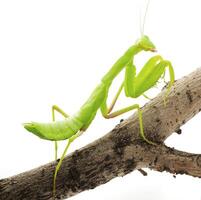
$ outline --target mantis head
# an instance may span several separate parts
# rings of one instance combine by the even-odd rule
[[[147,51],[156,52],[156,47],[155,46],[151,41],[148,36],[144,35],[137,41],[137,42],[139,46],[142,50]]]
[[[141,50],[147,51],[156,52],[156,48],[154,44],[151,41],[148,36],[144,35],[144,30],[146,18],[148,10],[149,4],[150,4],[150,0],[147,0],[146,4],[145,15],[144,13],[143,23],[141,20],[140,27],[141,33],[141,37],[137,42],[138,45]]]

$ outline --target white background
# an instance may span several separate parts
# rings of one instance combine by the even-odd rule
[[[123,0],[99,0],[40,1],[20,1],[0,1],[0,121],[1,125],[0,156],[1,160],[0,169],[0,179],[34,168],[54,159],[53,142],[42,140],[23,129],[21,123],[31,121],[51,121],[51,105],[56,104],[71,114],[78,110],[80,106],[90,94],[92,90],[115,61],[140,36],[140,11],[145,12],[145,1]],[[201,30],[200,26],[201,12],[201,3],[197,0],[152,0],[147,17],[145,28],[145,34],[149,35],[156,46],[159,53],[167,59],[171,60],[175,69],[176,79],[186,75],[201,65]],[[165,200],[188,199],[201,200],[201,179],[178,175],[175,180],[171,174],[151,171],[147,170],[149,175],[145,178],[138,172],[134,172],[122,178],[117,178],[102,186],[90,191],[84,192],[72,198],[72,200],[83,200],[87,199],[106,200],[114,199],[119,200],[123,199],[130,200]],[[181,136],[174,134],[167,140],[167,144],[179,149],[196,153],[201,153],[201,140],[200,125],[201,115],[199,114],[182,128],[183,132]],[[99,113],[87,132],[72,145],[70,151],[77,149],[102,136],[114,127],[122,117],[112,120],[104,120]],[[118,108],[134,102],[144,105],[145,99],[126,99],[122,97],[118,104]],[[136,60],[138,71],[151,54],[141,53]],[[121,82],[122,75],[114,83],[111,94],[114,94]],[[154,89],[149,95],[154,96],[161,90]],[[60,154],[64,146],[60,144]],[[131,112],[123,117],[129,116]]]

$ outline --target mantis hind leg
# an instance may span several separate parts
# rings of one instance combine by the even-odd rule
[[[62,163],[64,158],[66,154],[68,149],[69,149],[70,145],[77,137],[81,135],[84,131],[79,131],[78,133],[74,135],[70,138],[69,138],[66,146],[58,163],[55,169],[53,180],[53,199],[55,199],[56,191],[56,181],[57,175]],[[70,116],[67,114],[60,108],[56,105],[53,105],[52,108],[52,120],[55,121],[55,111],[56,111],[66,118],[67,118]],[[57,149],[58,151],[57,141],[55,141],[55,160],[57,160]]]
[[[55,121],[55,111],[56,111],[66,118],[67,118],[70,116],[67,114],[60,108],[56,105],[53,105],[52,108],[52,121]],[[57,141],[53,142],[55,143],[55,160],[57,160],[58,149],[58,145]]]
[[[68,149],[69,149],[70,144],[85,131],[81,131],[79,132],[71,137],[72,138],[69,138],[66,146],[59,161],[57,165],[54,173],[53,184],[53,199],[55,199],[56,191],[56,180],[58,172],[64,159]]]

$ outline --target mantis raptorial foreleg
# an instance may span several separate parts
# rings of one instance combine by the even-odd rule
[[[145,94],[142,94],[144,97],[145,98],[149,100],[153,100]]]
[[[163,60],[161,56],[154,56],[148,61],[137,76],[131,76],[134,74],[135,70],[135,66],[133,65],[133,61],[129,62],[127,66],[126,65],[125,80],[124,87],[126,95],[126,96],[136,98],[144,93],[144,92],[153,87],[157,84],[157,82],[164,73],[166,68],[170,69],[169,70],[170,81],[167,87],[167,90],[164,97],[164,105],[167,96],[170,90],[170,89],[174,82],[174,71],[172,66],[170,62],[166,60]]]
[[[167,83],[165,79],[165,77],[166,71],[164,71],[163,76],[162,74],[161,78],[166,85]]]
[[[52,108],[52,121],[55,121],[55,111],[56,111],[66,118],[67,118],[70,116],[67,114],[60,108],[56,105],[53,105]],[[57,160],[58,145],[56,140],[54,143],[55,143],[55,160]]]
[[[168,95],[173,84],[175,79],[174,74],[174,70],[170,61],[168,61],[164,60],[162,64],[166,66],[164,67],[167,67],[169,71],[170,81],[167,87],[167,90],[165,96],[166,99]]]

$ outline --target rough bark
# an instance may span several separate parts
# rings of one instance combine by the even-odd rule
[[[144,129],[146,135],[149,140],[157,142],[157,146],[146,144],[139,136],[139,126],[136,113],[126,120],[117,125],[114,129],[103,137],[84,147],[74,152],[66,157],[63,162],[57,178],[57,188],[56,195],[57,199],[63,199],[77,194],[82,191],[92,189],[100,185],[105,183],[118,176],[123,176],[136,169],[149,168],[162,172],[167,171],[174,174],[185,174],[197,177],[201,177],[201,155],[183,152],[168,147],[164,145],[164,140],[174,132],[181,132],[181,126],[185,123],[201,110],[201,68],[185,77],[176,81],[167,99],[167,105],[164,106],[163,98],[165,93],[165,89],[155,98],[148,103],[142,108]],[[43,200],[52,199],[52,191],[53,175],[56,163],[57,162],[53,162],[40,167],[6,179],[0,180],[0,199],[12,200],[15,199],[32,199]]]

